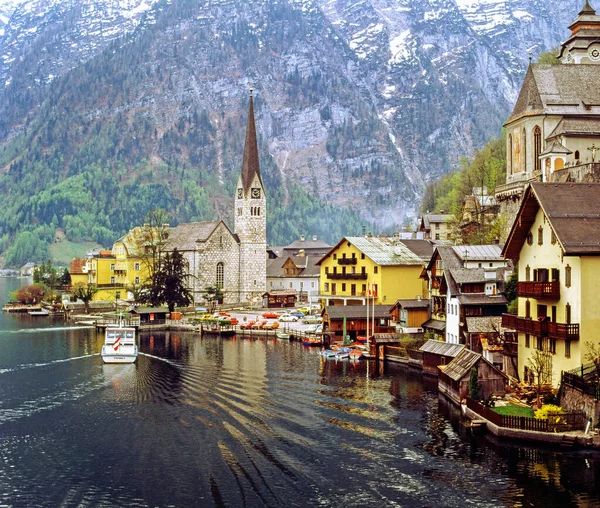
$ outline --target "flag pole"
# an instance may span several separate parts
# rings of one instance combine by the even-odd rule
[[[369,283],[367,278],[367,282],[366,301],[366,339],[367,351],[370,355],[369,336],[369,286],[370,288]]]

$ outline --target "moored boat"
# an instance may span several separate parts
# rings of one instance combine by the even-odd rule
[[[276,334],[276,338],[282,340],[290,340],[290,334],[284,331],[277,331]]]
[[[131,363],[135,362],[138,354],[138,348],[136,344],[136,330],[132,327],[126,327],[121,324],[117,325],[108,325],[105,332],[105,342],[102,348],[101,355],[104,363]]]
[[[48,316],[50,315],[50,311],[44,308],[43,308],[39,310],[32,310],[28,311],[28,314],[31,316]]]

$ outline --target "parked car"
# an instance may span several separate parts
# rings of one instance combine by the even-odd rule
[[[322,324],[318,324],[310,327],[305,330],[305,333],[309,335],[313,335],[322,333],[323,329],[323,325]]]
[[[306,316],[305,316],[301,319],[303,323],[308,324],[317,324],[322,323],[322,317],[318,315],[308,315]]]
[[[262,317],[268,319],[277,319],[279,316],[279,314],[275,312],[269,311],[262,313]]]
[[[291,314],[284,314],[279,317],[279,321],[282,322],[296,322],[300,319],[296,316]]]
[[[302,312],[298,311],[297,311],[290,312],[290,315],[295,316],[299,318],[305,317],[303,316],[306,315]]]

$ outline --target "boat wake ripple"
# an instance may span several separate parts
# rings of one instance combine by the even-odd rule
[[[3,369],[0,369],[0,374],[8,373],[22,370],[43,367],[84,359],[95,357],[100,355],[100,353],[93,353],[89,354],[80,356],[54,360],[47,362],[25,364]]]
[[[57,331],[79,330],[86,329],[93,329],[93,326],[62,326],[58,327],[54,327],[32,328],[27,328],[12,330],[4,331],[4,333],[13,334],[20,334],[41,333],[45,333]]]

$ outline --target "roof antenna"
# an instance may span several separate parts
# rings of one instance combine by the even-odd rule
[[[529,56],[529,62],[531,65],[532,61],[532,52],[531,50],[528,52]]]

